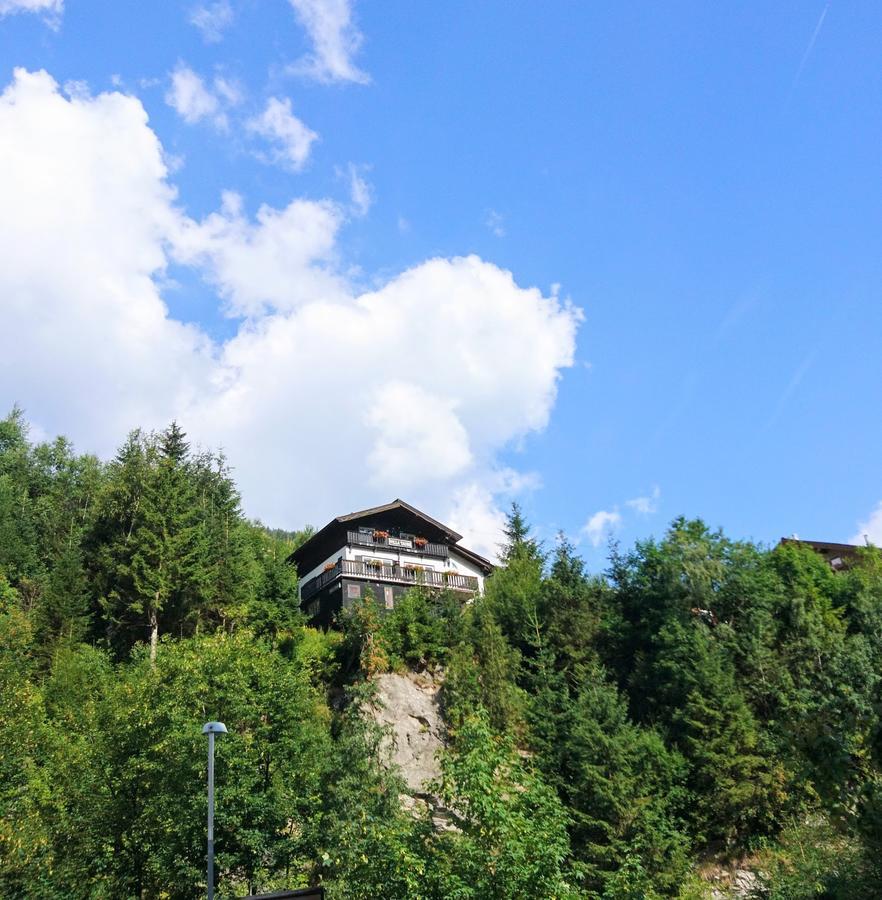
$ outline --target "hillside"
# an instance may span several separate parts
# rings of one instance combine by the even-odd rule
[[[611,550],[607,571],[589,574],[571,543],[540,547],[516,506],[509,517],[501,563],[474,604],[415,588],[387,614],[368,597],[328,633],[308,628],[297,607],[296,575],[284,559],[308,532],[271,531],[242,516],[239,495],[223,455],[193,452],[176,424],[157,435],[133,432],[110,462],[77,454],[67,441],[30,442],[21,412],[12,411],[0,428],[0,897],[199,897],[204,891],[205,720],[223,719],[230,732],[217,743],[219,897],[323,882],[330,898],[710,898],[710,875],[744,863],[759,876],[737,876],[760,898],[882,896],[882,694],[882,557],[871,547],[837,573],[817,554],[795,544],[769,549],[729,538],[698,521],[675,520],[662,539]],[[389,761],[395,735],[417,750]],[[383,699],[412,720],[400,726]]]

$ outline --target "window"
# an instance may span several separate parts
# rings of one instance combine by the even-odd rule
[[[356,599],[361,597],[361,586],[358,584],[348,584],[347,587],[347,597],[351,599]]]
[[[387,586],[384,589],[385,609],[394,609],[394,593],[392,588]]]

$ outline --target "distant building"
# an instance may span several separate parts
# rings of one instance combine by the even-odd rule
[[[779,545],[799,545],[813,550],[823,557],[834,570],[840,570],[845,568],[856,560],[858,551],[862,548],[856,545],[828,542],[802,540],[797,538],[782,538]]]
[[[400,499],[391,503],[334,518],[292,554],[289,560],[297,566],[300,582],[300,605],[313,625],[328,626],[339,612],[363,597],[369,588],[382,608],[392,609],[399,598],[410,587],[420,583],[430,588],[457,591],[465,600],[483,591],[484,579],[494,568],[489,561],[460,545],[461,535]]]

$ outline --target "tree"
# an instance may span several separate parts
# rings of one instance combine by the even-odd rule
[[[200,514],[197,491],[187,464],[187,448],[181,430],[174,424],[161,436],[159,459],[147,479],[138,523],[132,535],[133,549],[129,566],[133,586],[132,610],[143,615],[149,627],[151,660],[155,659],[159,635],[161,614],[167,613],[173,625],[181,626],[198,614],[210,582],[209,547],[204,519]]]
[[[56,640],[62,640],[72,643],[81,641],[89,631],[91,618],[89,589],[82,563],[82,557],[78,543],[63,550],[49,576],[47,586],[35,614],[37,632],[42,643],[49,643]]]
[[[485,583],[485,595],[484,602],[508,639],[522,653],[535,653],[541,644],[540,604],[544,557],[538,545],[529,535],[529,529],[518,505],[514,502],[504,530],[508,541],[502,548],[503,565],[495,571]]]
[[[500,547],[500,555],[503,563],[508,564],[515,556],[526,556],[541,561],[542,557],[541,550],[538,544],[530,535],[530,527],[525,518],[519,503],[513,501],[503,529],[506,540]]]
[[[174,422],[158,439],[133,432],[110,468],[109,481],[89,544],[92,551],[104,612],[115,630],[148,636],[153,659],[162,627],[181,634],[195,630],[208,602],[214,571],[205,513],[200,501],[197,479],[189,460],[183,433]]]
[[[256,578],[245,621],[246,626],[252,628],[257,635],[266,637],[273,642],[285,640],[307,621],[300,610],[296,569],[286,561],[293,549],[291,542],[275,536],[259,525],[246,526],[246,536],[250,545],[250,555],[257,570]]]
[[[540,775],[521,760],[510,741],[493,735],[487,715],[479,709],[462,721],[453,749],[442,757],[442,777],[435,787],[458,830],[440,833],[434,840],[427,879],[434,897],[487,898],[519,898],[527,896],[574,898],[578,895],[566,876],[570,850],[566,827],[568,817],[555,792],[544,783]]]

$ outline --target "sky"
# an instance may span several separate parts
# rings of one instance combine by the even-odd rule
[[[82,450],[110,458],[131,428],[160,429],[176,418],[197,446],[223,449],[233,467],[246,514],[288,529],[401,497],[461,531],[474,549],[493,555],[505,511],[515,499],[548,547],[562,531],[598,571],[610,542],[659,537],[675,516],[700,517],[731,536],[770,544],[785,536],[882,544],[881,418],[876,405],[882,378],[882,9],[874,3],[761,3],[405,2],[401,0],[170,0],[139,4],[92,0],[0,0],[0,408],[23,407],[36,440],[64,433]]]

